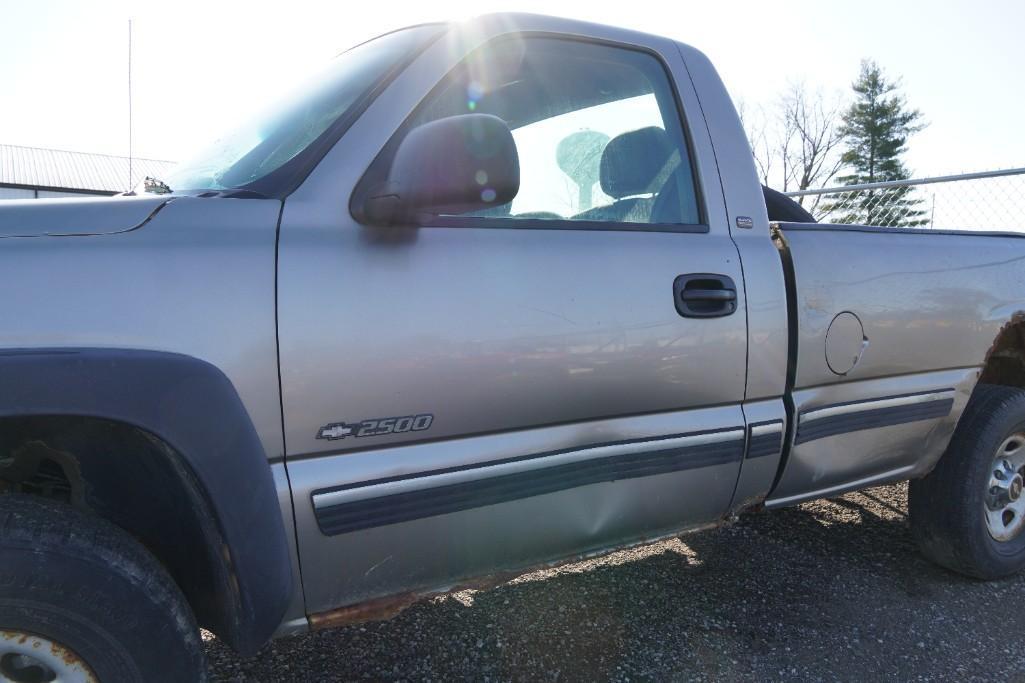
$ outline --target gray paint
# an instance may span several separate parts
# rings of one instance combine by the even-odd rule
[[[977,379],[977,368],[958,369],[830,384],[796,391],[793,399],[803,420],[821,419],[838,410],[854,410],[850,408],[822,408],[852,402],[872,402],[856,406],[857,411],[892,406],[894,399],[882,400],[877,399],[912,394],[935,394],[955,400],[948,416],[881,428],[860,430],[798,444],[792,447],[782,478],[770,496],[769,507],[793,503],[859,487],[859,482],[872,477],[877,482],[926,474],[943,453]],[[915,398],[896,399],[905,404]]]
[[[308,612],[316,612],[408,590],[435,590],[478,576],[584,553],[713,521],[726,513],[740,467],[740,462],[652,477],[592,485],[493,506],[334,536],[324,536],[317,527],[312,500],[314,492],[327,486],[355,484],[384,476],[398,476],[498,460],[551,450],[573,449],[581,444],[635,440],[696,431],[733,429],[744,422],[739,406],[587,421],[571,424],[289,461]]]
[[[738,428],[715,432],[603,445],[585,446],[545,456],[473,468],[364,485],[350,488],[320,492],[311,496],[314,509],[326,508],[347,502],[362,501],[382,496],[430,489],[453,484],[467,484],[505,475],[529,472],[562,465],[581,464],[594,459],[613,458],[659,450],[739,441],[743,439],[743,430]]]
[[[773,454],[755,458],[745,457],[741,469],[730,507],[732,511],[737,512],[762,502],[767,496],[775,478],[783,454],[782,447],[785,441],[787,417],[782,398],[777,398],[743,404],[743,410],[747,425],[769,425],[751,427],[749,437],[749,442],[762,433],[780,431],[780,449]]]
[[[83,236],[126,232],[137,228],[145,222],[169,200],[165,197],[148,195],[137,197],[82,197],[38,200],[34,199],[8,200],[0,204],[0,238],[54,236]]]
[[[794,260],[799,310],[796,388],[961,367],[979,366],[1002,326],[1025,307],[1020,290],[1011,284],[1025,281],[1025,243],[1014,237],[932,234],[927,231],[881,233],[835,230],[825,227],[798,230],[783,227]],[[855,371],[839,379],[828,368],[824,352],[825,336],[830,322],[840,311],[850,311],[860,318],[869,343]]]
[[[802,412],[800,418],[800,426],[811,425],[828,418],[844,416],[849,416],[869,410],[887,410],[899,407],[911,406],[954,398],[954,389],[940,389],[940,390],[909,394],[894,397],[840,404]]]
[[[746,347],[743,315],[707,320],[682,319],[672,305],[672,281],[683,272],[714,272],[743,282],[739,260],[725,222],[715,164],[700,115],[687,121],[697,144],[698,174],[710,212],[709,234],[434,228],[388,232],[359,226],[347,212],[348,195],[325,188],[352,187],[401,121],[466,52],[489,39],[520,30],[566,31],[658,49],[681,84],[681,98],[693,100],[676,46],[670,42],[615,29],[518,14],[508,19],[484,18],[437,41],[378,99],[288,201],[282,218],[279,284],[279,310],[283,397],[288,453],[306,455],[356,447],[355,440],[332,444],[315,439],[319,427],[333,422],[429,412],[436,414],[429,438],[452,437],[585,419],[736,402],[743,397]],[[420,438],[409,433],[375,439],[377,446]],[[343,307],[346,316],[323,315]]]
[[[835,316],[827,329],[825,345],[826,362],[832,372],[838,375],[844,375],[850,372],[860,360],[869,342],[868,338],[864,334],[864,329],[859,318],[849,311],[843,311]]]
[[[786,287],[751,158],[733,105],[708,60],[694,49],[624,31],[535,16],[479,19],[445,37],[399,77],[286,204],[282,228],[280,310],[285,421],[295,483],[299,528],[311,531],[300,543],[306,566],[311,611],[388,594],[399,588],[438,586],[515,561],[495,546],[505,534],[460,534],[460,547],[492,558],[478,566],[419,566],[433,552],[451,553],[448,525],[480,518],[495,526],[509,514],[540,522],[542,516],[517,503],[457,514],[450,522],[422,520],[330,539],[317,535],[307,496],[315,489],[348,482],[354,470],[370,478],[434,465],[390,458],[415,436],[392,436],[378,442],[384,449],[352,453],[358,444],[316,444],[316,429],[329,422],[431,411],[437,415],[432,437],[474,446],[459,462],[481,462],[490,458],[477,439],[499,439],[508,444],[524,431],[545,435],[547,422],[577,424],[637,413],[700,415],[702,406],[738,401],[735,380],[741,382],[746,422],[788,419],[783,407],[788,352]],[[492,37],[519,30],[581,35],[644,46],[662,54],[676,79],[694,149],[698,179],[712,229],[707,236],[428,228],[386,237],[352,223],[344,208],[345,196],[327,189],[352,186],[394,129],[461,56]],[[797,386],[796,412],[829,400],[837,402],[916,390],[957,388],[954,409],[948,417],[825,438],[795,448],[772,500],[775,505],[858,483],[925,473],[942,453],[999,321],[1007,321],[1015,305],[1010,296],[998,310],[965,310],[961,319],[966,327],[981,317],[992,320],[953,351],[935,343],[921,361],[915,355],[926,337],[905,311],[881,333],[874,330],[895,308],[879,301],[895,292],[893,282],[870,301],[861,289],[842,286],[844,270],[867,262],[878,277],[902,277],[907,270],[900,258],[878,259],[886,249],[850,233],[829,233],[808,255],[808,236],[794,236],[793,255],[799,270]],[[745,376],[737,379],[735,328],[666,320],[660,308],[659,280],[674,272],[724,272],[736,254],[743,272]],[[826,366],[825,332],[830,320],[847,309],[861,316],[872,343],[859,363],[841,379]],[[781,461],[781,455],[744,460],[729,506],[740,509],[767,496]],[[566,549],[622,543],[625,531],[591,522],[559,530]],[[580,490],[546,497],[575,503],[602,520],[622,500],[606,496],[599,502]],[[413,525],[423,551],[355,560],[359,547],[404,547]],[[941,273],[950,269],[954,252],[932,240],[934,254],[920,268]],[[524,558],[547,558],[556,551],[544,534],[523,540]],[[915,296],[897,305],[919,309],[938,275],[914,281]],[[647,354],[670,336],[688,352],[676,359]],[[327,320],[313,312],[335,304],[354,315]],[[646,268],[622,271],[627,262],[605,256],[628,253]],[[386,557],[388,570],[368,583],[362,577]],[[731,217],[752,217],[752,230],[731,230]],[[979,245],[978,260],[998,254],[995,244]],[[641,487],[623,483],[620,492],[641,491]],[[890,378],[924,371],[923,378]],[[928,373],[962,365],[965,371]],[[345,357],[332,356],[331,349],[346,349]],[[728,234],[732,247],[716,242]],[[680,479],[702,480],[693,472]]]
[[[993,287],[993,282],[1025,282],[1025,258],[1019,238],[962,234],[932,234],[927,231],[886,231],[837,230],[826,226],[782,227],[794,262],[798,313],[798,342],[794,402],[799,413],[818,406],[956,387],[958,394],[950,417],[840,435],[794,446],[782,478],[772,497],[774,504],[791,503],[858,486],[867,478],[897,479],[927,473],[941,456],[977,378],[987,352],[1004,324],[1025,307],[1021,294],[1016,287]],[[861,320],[868,341],[856,366],[841,377],[830,369],[826,356],[827,331],[835,316],[848,310]]]
[[[745,400],[752,401],[781,396],[784,390],[787,361],[787,323],[786,290],[778,255],[769,237],[769,224],[763,195],[745,133],[730,97],[712,64],[704,54],[689,46],[677,44],[688,73],[677,76],[679,81],[689,80],[700,97],[698,102],[690,103],[689,110],[693,116],[700,112],[706,124],[721,184],[708,187],[706,195],[711,203],[713,192],[721,193],[728,225],[742,261],[745,293],[748,298],[747,315],[748,358]],[[751,219],[752,229],[736,229],[734,220],[741,216]]]
[[[57,239],[4,239],[0,286],[13,294],[0,301],[0,348],[91,346],[169,351],[200,359],[220,368],[237,391],[274,466],[274,483],[293,564],[304,573],[277,633],[301,630],[304,615],[412,590],[439,590],[469,578],[593,552],[710,523],[767,498],[773,506],[928,472],[945,448],[1000,327],[1023,309],[1021,241],[998,237],[812,226],[782,228],[795,268],[796,307],[787,310],[787,285],[746,140],[729,96],[707,58],[692,48],[630,31],[531,15],[493,15],[452,28],[397,76],[285,202],[188,197],[69,201],[0,207],[0,236],[82,235]],[[695,172],[709,225],[708,233],[422,227],[386,230],[358,226],[347,209],[354,184],[409,113],[465,54],[489,40],[518,31],[584,37],[647,49],[662,57],[677,86],[692,144]],[[326,537],[316,526],[314,493],[336,487],[553,451],[585,451],[589,445],[727,429],[747,443],[776,429],[785,427],[782,452],[668,474],[589,485],[468,510]],[[948,415],[829,436],[794,445],[792,418],[839,404],[885,399],[923,392],[954,396]],[[737,313],[725,318],[683,319],[670,300],[676,275],[719,272],[740,284]],[[430,412],[436,417],[430,432],[330,442],[315,437],[325,424]],[[839,375],[827,364],[827,328],[843,311],[858,316],[869,343],[854,367]],[[848,356],[852,334],[843,333],[836,354]],[[796,325],[796,347],[789,348],[788,323]],[[786,397],[791,351],[793,394]]]
[[[347,483],[359,471],[363,480],[395,475],[397,446],[422,438],[447,439],[444,453],[460,453],[459,465],[492,459],[483,443],[498,439],[507,448],[523,434],[559,434],[559,441],[538,442],[533,453],[595,444],[586,432],[613,424],[618,416],[676,415],[669,435],[708,428],[701,407],[732,404],[732,419],[713,427],[741,427],[747,348],[744,314],[701,320],[680,318],[672,302],[672,283],[680,273],[719,272],[742,283],[741,263],[727,227],[715,156],[676,44],[621,30],[531,16],[482,19],[437,41],[378,99],[287,202],[282,220],[279,265],[279,331],[286,435],[309,607],[312,612],[410,587],[426,589],[512,564],[557,559],[561,554],[611,546],[647,533],[710,520],[727,509],[736,479],[737,464],[566,491],[523,501],[328,538],[320,533],[311,515],[310,490]],[[562,32],[646,47],[659,53],[678,82],[710,224],[708,234],[426,227],[407,232],[360,227],[346,211],[347,194],[325,188],[352,187],[400,122],[463,55],[485,41],[516,31]],[[327,442],[314,437],[328,423],[426,412],[436,417],[429,433]],[[364,573],[384,557],[356,556],[356,548],[392,548],[409,547],[364,579]],[[701,498],[652,507],[650,492],[665,497],[667,487],[680,487]],[[434,469],[436,462],[403,458],[402,470]],[[550,432],[545,424],[594,425],[590,429]],[[546,525],[547,531],[531,534],[510,524],[517,517],[526,526]],[[454,555],[477,558],[470,566],[450,561]],[[763,241],[775,260],[766,227]],[[324,315],[329,310],[345,310],[344,316]],[[454,540],[450,524],[463,529]],[[552,519],[553,510],[573,511]],[[375,450],[343,455],[372,445]]]
[[[274,201],[179,197],[162,208],[142,229],[91,237],[13,238],[0,241],[4,262],[0,272],[0,288],[9,295],[0,299],[0,319],[18,324],[5,324],[0,332],[0,348],[79,347],[141,349],[179,353],[208,362],[224,372],[244,402],[268,458],[281,458],[283,450],[277,380],[274,299],[275,228],[281,203]],[[34,201],[15,211],[16,220],[8,218],[9,203],[0,205],[0,225],[51,225],[58,220],[70,231],[80,232],[102,224],[98,214],[86,212],[80,225],[66,208],[93,202],[74,200]],[[114,198],[98,201],[111,209],[112,222],[122,228],[137,221],[165,200]]]
[[[303,594],[294,516],[292,506],[291,492],[284,463],[280,462],[270,466],[277,495],[277,502],[281,512],[285,530],[287,550],[296,586],[291,593],[291,600],[274,635],[275,638],[305,632],[308,628],[305,605],[305,598]]]

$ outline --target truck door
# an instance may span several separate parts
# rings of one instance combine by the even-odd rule
[[[715,166],[691,88],[673,86],[684,67],[673,43],[631,47],[632,34],[612,32],[616,44],[551,35],[528,36],[485,22],[468,46],[466,36],[441,39],[392,82],[285,205],[281,225],[278,292],[281,377],[288,471],[292,487],[307,609],[316,612],[412,590],[450,586],[462,579],[531,565],[672,532],[716,519],[728,508],[743,455],[746,336],[741,268],[728,233]],[[361,177],[385,169],[397,138],[418,124],[465,112],[493,113],[509,124],[519,153],[521,184],[513,202],[458,216],[440,216],[420,228],[382,228],[357,224],[346,205]]]

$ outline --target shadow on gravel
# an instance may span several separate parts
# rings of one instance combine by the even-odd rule
[[[548,680],[665,679],[688,680],[964,680],[1025,679],[1020,653],[1021,633],[1025,632],[1025,581],[1019,578],[986,585],[938,569],[918,556],[906,525],[905,485],[871,490],[775,512],[753,514],[724,529],[692,535],[525,577],[490,591],[466,592],[414,606],[391,621],[353,626],[275,641],[252,660],[240,660],[214,639],[206,644],[214,680],[304,680],[399,679]]]

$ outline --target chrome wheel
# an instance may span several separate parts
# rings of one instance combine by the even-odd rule
[[[0,629],[0,683],[70,683],[93,682],[97,680],[89,666],[78,655],[68,648],[54,641],[37,635],[15,630]]]
[[[1025,484],[1025,433],[1015,433],[1004,440],[997,450],[992,464],[985,502],[986,521],[989,533],[996,541],[1005,542],[1015,538],[1025,525],[1025,496],[1022,495]]]

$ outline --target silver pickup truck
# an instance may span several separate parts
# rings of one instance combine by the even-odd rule
[[[910,478],[910,523],[925,555],[952,570],[983,579],[1008,575],[1025,566],[1025,241],[1014,235],[789,222],[768,213],[744,133],[726,90],[702,53],[668,39],[540,15],[491,15],[463,23],[409,27],[351,49],[280,106],[131,196],[94,200],[12,201],[0,209],[0,599],[0,679],[192,680],[205,677],[198,623],[245,655],[275,636],[387,616],[426,596],[503,580],[518,572],[722,523],[753,507],[773,508]]]

